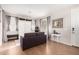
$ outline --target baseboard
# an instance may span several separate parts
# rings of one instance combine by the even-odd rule
[[[70,43],[64,42],[58,42],[69,46],[72,46]]]
[[[76,46],[72,45],[73,47],[78,48],[79,48],[79,46]]]
[[[72,46],[71,43],[69,43],[61,41],[51,40],[62,44],[64,44],[70,46]]]

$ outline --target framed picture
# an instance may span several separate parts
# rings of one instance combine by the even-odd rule
[[[52,21],[52,27],[55,28],[63,28],[63,18],[59,18]]]

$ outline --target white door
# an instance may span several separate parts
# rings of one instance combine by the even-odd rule
[[[77,8],[72,10],[71,11],[71,28],[74,28],[74,31],[71,31],[71,41],[72,45],[77,46],[79,47],[79,8]]]

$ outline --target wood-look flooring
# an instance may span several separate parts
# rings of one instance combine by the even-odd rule
[[[19,43],[17,43],[14,41],[9,41],[9,42],[4,44],[1,46],[0,47],[0,55],[79,55],[79,48],[74,47],[65,45],[63,44],[51,41],[48,41],[47,44],[42,44],[38,46],[32,47],[34,48],[27,49],[24,51],[22,51],[19,45]]]

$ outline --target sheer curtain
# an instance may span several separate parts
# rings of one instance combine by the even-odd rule
[[[8,31],[12,30],[10,28],[11,25],[12,27],[12,22],[14,22],[13,26],[14,25],[16,24],[15,29],[16,27],[16,31],[18,31],[18,18],[16,17],[6,16],[7,24],[7,31]]]
[[[8,18],[8,24],[7,29],[8,27],[7,31],[8,29],[7,34],[7,35],[11,35],[18,34],[18,19],[15,17],[10,16],[12,17]]]
[[[16,18],[16,31],[18,31],[18,22],[19,18],[17,16]]]
[[[35,20],[32,20],[31,25],[32,28],[31,28],[34,33],[35,31]]]
[[[9,31],[10,30],[9,26],[10,24],[10,20],[11,16],[6,16],[7,24],[7,31]]]
[[[31,21],[21,20],[19,20],[18,24],[19,30],[19,34],[20,36],[24,36],[24,33],[28,33],[32,32],[32,30]]]
[[[41,19],[41,32],[45,32],[46,35],[47,33],[47,18],[43,18],[45,19]]]
[[[10,22],[10,26],[9,24],[10,28],[10,31],[16,31],[16,18],[15,17],[11,17]]]

